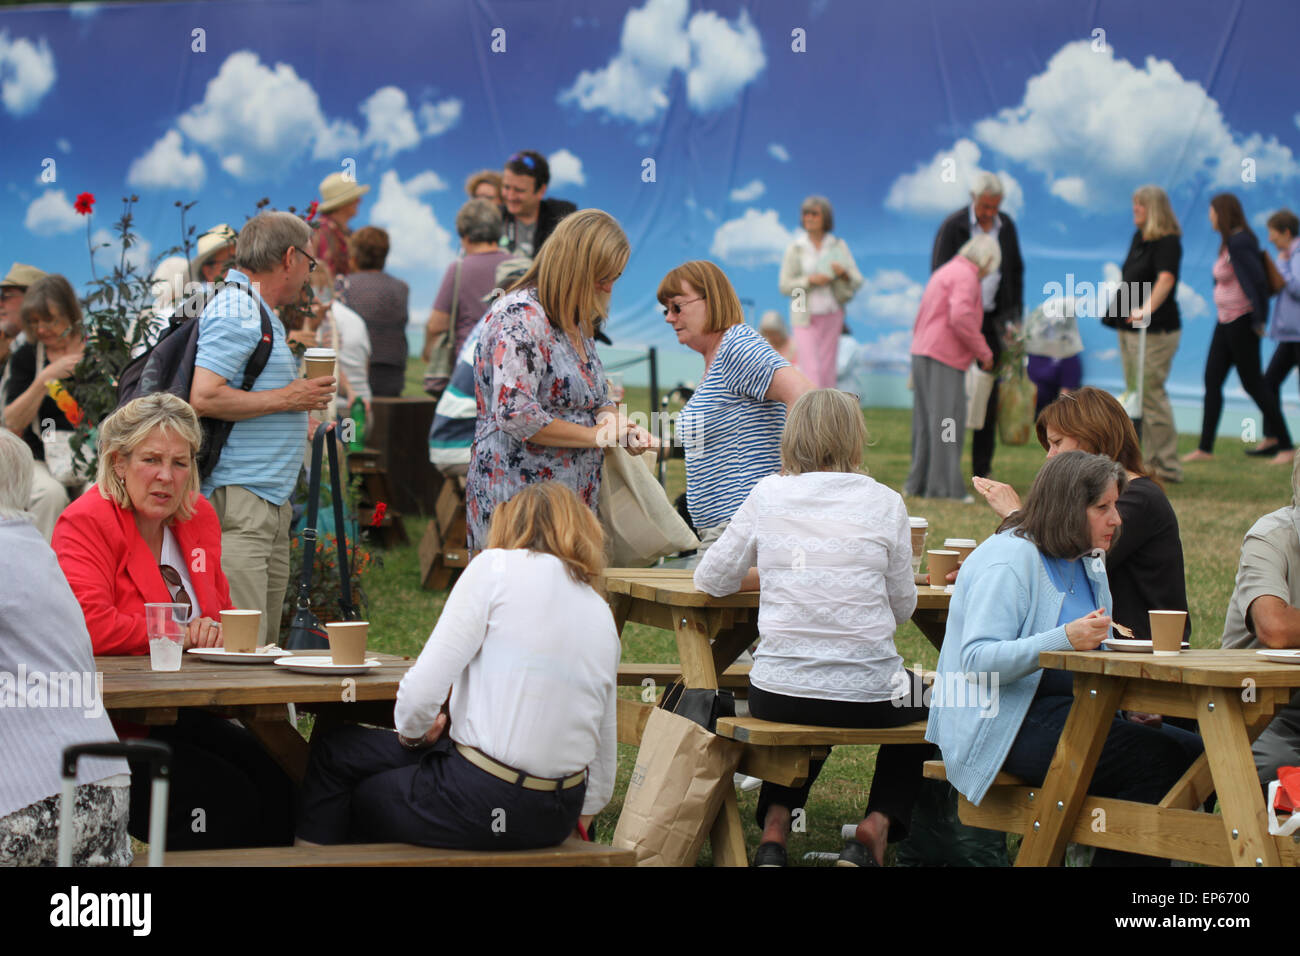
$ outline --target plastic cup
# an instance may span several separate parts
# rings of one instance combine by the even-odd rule
[[[308,348],[305,354],[305,377],[309,379],[320,377],[330,377],[334,375],[336,355],[334,350],[330,348]]]
[[[925,543],[928,532],[928,519],[921,517],[910,517],[909,522],[911,530],[912,564],[914,574],[919,573],[921,564],[925,553]]]
[[[260,634],[261,610],[232,609],[221,611],[223,644],[225,650],[234,653],[250,653],[256,649]]]
[[[1172,656],[1180,653],[1187,612],[1172,610],[1152,610],[1148,612],[1153,645],[1153,654],[1159,656]]]
[[[150,603],[145,605],[146,629],[149,644],[151,669],[155,671],[178,671],[181,667],[186,627],[184,620],[187,609],[185,605],[172,603]]]
[[[328,633],[332,662],[337,665],[358,665],[364,663],[368,631],[368,622],[335,622],[325,624]]]
[[[964,562],[977,546],[977,542],[973,539],[959,538],[949,538],[944,541],[943,545],[944,549],[957,551],[960,555],[959,560],[959,564]]]
[[[943,588],[947,586],[946,575],[958,568],[960,555],[957,550],[929,550],[928,555],[929,581],[931,587]]]

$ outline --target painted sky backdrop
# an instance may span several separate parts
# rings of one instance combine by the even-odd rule
[[[1300,107],[1293,94],[1300,5],[1291,0],[1117,0],[1092,3],[920,0],[904,5],[863,0],[370,0],[231,0],[219,3],[89,4],[0,10],[0,261],[24,260],[82,282],[89,277],[84,220],[71,209],[78,192],[97,195],[94,231],[110,229],[122,194],[137,193],[141,255],[154,259],[180,239],[175,200],[195,201],[194,224],[241,223],[264,195],[278,208],[308,205],[321,178],[352,160],[359,180],[372,186],[353,225],[378,224],[393,234],[389,270],[412,284],[412,310],[423,318],[455,249],[454,221],[467,175],[528,147],[552,157],[551,194],[610,211],[625,225],[634,255],[615,291],[611,334],[617,342],[676,346],[653,300],[659,278],[681,260],[708,257],[722,265],[755,312],[787,306],[775,289],[780,258],[798,226],[799,203],[810,192],[830,197],[837,225],[868,281],[848,310],[854,334],[884,361],[905,356],[938,222],[965,202],[968,179],[981,168],[1002,174],[1026,258],[1026,309],[1043,302],[1047,283],[1095,282],[1118,270],[1133,231],[1129,201],[1133,188],[1150,181],[1167,188],[1186,233],[1179,298],[1187,329],[1172,373],[1176,392],[1197,395],[1213,320],[1211,267],[1219,242],[1205,218],[1210,196],[1236,191],[1263,240],[1262,219],[1281,206],[1300,208]],[[1119,380],[1115,334],[1085,318],[1085,378],[1105,385]]]

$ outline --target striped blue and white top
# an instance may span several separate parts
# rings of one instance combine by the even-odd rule
[[[225,486],[241,486],[278,507],[290,498],[302,466],[307,432],[307,412],[279,412],[235,422],[215,468],[202,485],[203,494],[210,497],[215,489]],[[195,364],[223,377],[231,388],[239,389],[242,383],[246,365],[261,338],[261,296],[228,284],[209,302],[199,320],[201,324]],[[267,364],[252,386],[252,392],[284,388],[298,376],[298,365],[286,341],[284,326],[275,318],[271,323],[274,340]],[[248,278],[233,268],[228,275],[228,283],[248,283]]]
[[[763,400],[776,370],[789,365],[756,331],[740,323],[726,331],[698,389],[681,411],[677,431],[685,450],[688,509],[695,527],[701,530],[729,521],[759,480],[780,470],[780,442],[787,414],[784,402]]]

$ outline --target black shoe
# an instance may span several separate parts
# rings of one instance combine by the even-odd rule
[[[1271,456],[1286,449],[1281,448],[1279,444],[1276,443],[1268,446],[1257,446],[1254,448],[1246,449],[1244,453],[1248,456],[1256,457]]]
[[[787,866],[787,854],[786,847],[778,843],[772,842],[766,842],[759,846],[754,856],[752,866],[756,868],[779,868]]]
[[[849,840],[845,845],[835,865],[837,867],[879,867],[868,848],[855,840]]]

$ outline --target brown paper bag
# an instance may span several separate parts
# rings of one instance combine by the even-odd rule
[[[611,845],[635,851],[637,866],[694,866],[704,841],[719,810],[739,762],[743,745],[710,733],[695,722],[657,707],[647,720],[632,776]]]
[[[698,548],[698,539],[676,511],[663,489],[656,481],[649,465],[650,455],[634,456],[618,445],[606,449],[602,475],[598,512],[605,533],[608,567],[647,567],[660,557]]]

